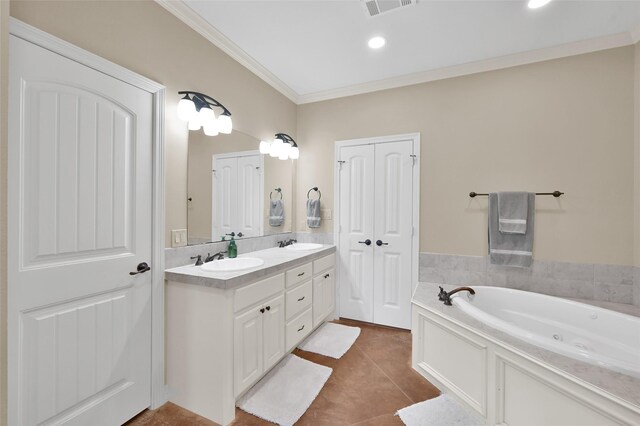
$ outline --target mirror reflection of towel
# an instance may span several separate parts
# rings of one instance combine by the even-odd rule
[[[321,212],[320,207],[320,199],[307,199],[307,224],[309,228],[319,228],[321,220],[320,213]]]
[[[269,221],[269,225],[273,227],[278,227],[283,225],[284,221],[284,206],[282,200],[271,200],[270,202]]]

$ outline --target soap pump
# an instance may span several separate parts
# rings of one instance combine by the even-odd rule
[[[234,237],[231,237],[231,239],[228,246],[228,257],[231,258],[236,258],[237,256],[237,246]]]

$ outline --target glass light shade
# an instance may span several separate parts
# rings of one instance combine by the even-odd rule
[[[201,128],[201,122],[199,114],[194,114],[189,120],[188,125],[188,129],[193,131],[198,130]]]
[[[279,159],[281,160],[285,160],[289,159],[289,153],[291,146],[289,143],[284,143],[280,149],[279,154]]]
[[[268,154],[270,153],[270,149],[271,143],[270,143],[266,141],[261,141],[259,146],[259,150],[261,154]]]
[[[214,119],[213,122],[209,121],[203,125],[203,128],[205,135],[210,136],[217,136],[219,133],[218,124],[216,119]]]
[[[275,139],[273,143],[271,144],[270,151],[269,153],[271,157],[278,157],[282,146],[283,146],[283,141],[280,139]]]
[[[212,109],[208,107],[203,106],[200,110],[198,115],[202,126],[206,128],[208,126],[211,130],[215,127],[217,128],[216,124],[216,120],[215,115]],[[218,132],[216,128],[216,133]]]
[[[186,96],[179,101],[177,109],[177,113],[179,118],[184,121],[189,121],[196,112],[196,108],[194,102]]]
[[[298,159],[299,157],[299,148],[297,147],[291,147],[289,154],[289,157],[292,159]]]
[[[232,132],[232,120],[230,116],[228,115],[221,114],[218,118],[218,124],[220,133],[229,134]]]

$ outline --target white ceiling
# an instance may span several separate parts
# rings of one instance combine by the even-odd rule
[[[265,0],[259,1],[223,1],[183,0],[187,5],[256,62],[300,96],[305,96],[442,68],[636,30],[640,20],[640,1],[567,1],[555,0],[541,9],[529,10],[525,1],[432,1],[418,0],[418,4],[373,17],[366,16],[361,1],[314,1],[310,0],[284,1]],[[387,40],[387,45],[378,51],[367,47],[368,38],[382,34]]]

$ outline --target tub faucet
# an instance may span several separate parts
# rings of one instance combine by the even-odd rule
[[[440,291],[438,295],[439,300],[444,302],[445,305],[450,306],[452,305],[450,297],[454,294],[461,291],[468,291],[470,294],[475,295],[475,291],[472,288],[468,287],[460,287],[455,289],[450,292],[445,292],[443,288],[439,285]]]

